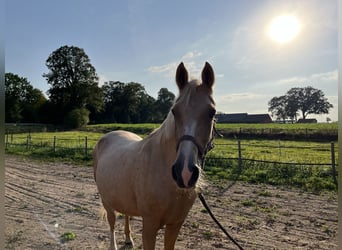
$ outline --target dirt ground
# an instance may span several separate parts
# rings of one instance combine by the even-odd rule
[[[109,232],[107,223],[99,220],[100,201],[95,184],[91,167],[83,167],[54,162],[48,163],[6,154],[5,164],[6,168],[5,189],[6,249],[109,249]],[[337,198],[336,193],[328,193],[317,195],[293,189],[283,188],[265,185],[254,185],[242,183],[237,183],[227,190],[227,184],[221,183],[211,183],[203,193],[217,218],[230,233],[246,249],[337,249]],[[176,249],[237,249],[216,226],[197,199],[187,218],[176,243]],[[135,241],[135,249],[143,249],[141,240],[142,228],[141,218],[133,218],[132,223],[133,237]],[[124,250],[123,217],[119,216],[116,228],[117,234],[118,247]],[[61,240],[61,235],[69,231],[76,235],[75,239],[68,241]],[[157,241],[157,249],[163,249],[163,230],[160,230]]]

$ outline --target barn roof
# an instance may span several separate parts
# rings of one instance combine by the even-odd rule
[[[218,123],[272,123],[272,120],[269,114],[258,114],[238,113],[234,113],[232,114],[217,114],[216,117]]]

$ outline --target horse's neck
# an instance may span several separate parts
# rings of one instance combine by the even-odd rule
[[[176,157],[176,147],[177,143],[175,133],[175,123],[173,115],[170,112],[167,117],[158,129],[155,131],[156,135],[155,134],[157,142],[158,141],[156,146],[157,148],[163,156],[168,158],[164,160],[170,161],[174,161]]]

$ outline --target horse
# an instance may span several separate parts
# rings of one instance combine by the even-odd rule
[[[94,177],[101,200],[106,213],[110,229],[110,250],[117,249],[114,229],[117,212],[125,215],[125,245],[133,247],[133,244],[129,222],[131,216],[137,216],[142,217],[142,241],[144,250],[151,250],[155,248],[157,232],[165,226],[164,239],[164,249],[168,250],[173,249],[181,227],[197,196],[201,180],[201,165],[208,145],[212,142],[215,111],[215,102],[213,98],[214,72],[211,65],[206,62],[201,74],[201,81],[194,79],[189,79],[187,70],[182,61],[177,68],[175,79],[179,90],[179,94],[165,119],[161,125],[144,139],[133,133],[121,130],[109,132],[102,137],[96,144],[93,155],[94,161]]]

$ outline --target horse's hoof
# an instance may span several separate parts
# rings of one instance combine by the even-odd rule
[[[125,242],[125,248],[128,249],[133,249],[134,245],[133,242],[129,241],[131,242]]]

